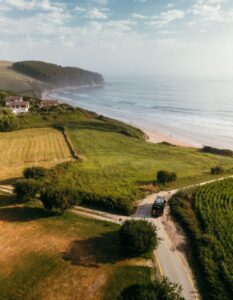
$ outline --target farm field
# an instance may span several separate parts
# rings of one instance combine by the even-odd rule
[[[68,127],[68,132],[74,145],[79,151],[84,158],[82,162],[75,163],[64,173],[57,179],[59,185],[70,185],[84,192],[107,196],[123,198],[133,202],[140,199],[145,196],[145,192],[149,192],[153,191],[153,183],[155,182],[156,172],[162,169],[176,172],[178,176],[178,181],[166,188],[175,187],[180,187],[216,178],[216,177],[210,174],[210,168],[216,165],[220,165],[230,173],[233,173],[233,159],[228,157],[203,153],[197,149],[191,148],[176,147],[164,144],[151,144],[139,139],[133,138],[111,131],[95,128],[95,121],[92,122],[92,129],[89,120],[89,128],[85,128],[80,125],[80,128]]]
[[[230,299],[233,292],[233,284],[232,280],[233,276],[233,179],[227,179],[225,180],[210,184],[197,189],[191,193],[189,197],[181,194],[174,197],[171,203],[171,209],[173,213],[185,228],[192,239],[194,245],[196,261],[201,277],[206,285],[204,289],[205,293],[205,299]]]
[[[35,300],[59,299],[68,300],[82,299],[89,300],[116,300],[120,292],[127,286],[134,283],[145,283],[149,282],[154,273],[151,261],[145,259],[127,258],[123,255],[118,232],[119,226],[111,223],[96,221],[68,213],[62,216],[49,216],[38,203],[32,201],[26,204],[18,204],[13,197],[0,193],[0,287],[0,299]]]
[[[38,129],[28,129],[11,132],[0,133],[0,153],[1,151],[0,162],[1,166],[0,173],[0,180],[17,177],[21,176],[24,168],[26,167],[38,165],[46,167],[52,167],[59,163],[72,159],[71,153],[63,135],[60,131],[50,128],[40,128]]]

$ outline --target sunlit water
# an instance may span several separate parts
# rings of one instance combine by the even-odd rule
[[[102,88],[91,88],[69,89],[61,90],[50,94],[50,97],[62,99],[70,104],[91,110],[95,112],[119,119],[150,131],[154,130],[164,135],[172,137],[186,143],[190,143],[196,146],[209,145],[224,148],[233,149],[233,81],[221,80],[185,80],[163,79],[156,77],[144,77],[142,78],[107,78],[108,84]]]

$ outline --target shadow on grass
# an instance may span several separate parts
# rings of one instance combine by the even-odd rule
[[[62,254],[63,260],[70,261],[72,265],[80,265],[78,266],[97,268],[102,264],[113,264],[127,257],[123,253],[123,249],[121,248],[119,236],[118,231],[111,232],[105,233],[99,236],[90,238],[85,240],[76,240],[71,243],[70,248],[66,252]]]
[[[138,185],[152,185],[156,187],[157,186],[157,182],[156,184],[155,180],[147,180],[143,181],[136,181],[135,183]]]
[[[22,177],[17,177],[13,178],[10,178],[3,180],[0,181],[0,184],[3,185],[10,185],[14,184],[17,180],[22,179],[24,178]]]
[[[10,195],[0,195],[0,208],[2,207],[15,205],[16,204],[18,203],[17,199],[14,196]]]
[[[18,207],[11,207],[1,208],[0,211],[0,219],[1,221],[12,222],[25,222],[39,219],[43,218],[47,218],[51,216],[52,215],[48,213],[41,208],[31,207],[22,207],[16,206]]]

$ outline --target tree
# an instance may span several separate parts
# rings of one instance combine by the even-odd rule
[[[48,186],[41,192],[40,199],[42,202],[45,209],[49,211],[54,211],[59,214],[63,214],[66,210],[72,208],[78,201],[77,197],[75,193],[72,189],[56,187],[50,186]]]
[[[42,167],[28,167],[30,168],[26,168],[23,173],[24,177],[28,179],[30,178],[33,179],[40,179],[46,176],[48,171],[46,168]]]
[[[139,255],[150,252],[151,251],[158,245],[158,240],[156,231],[156,227],[151,223],[148,222],[144,220],[127,220],[121,227],[120,232],[120,236],[122,244],[131,254],[135,255]]]
[[[163,185],[170,182],[176,181],[177,177],[176,173],[174,172],[169,172],[164,170],[160,170],[157,174],[157,181],[159,184],[163,184]]]
[[[170,282],[167,278],[163,278],[162,281],[157,280],[148,284],[144,285],[140,284],[135,284],[130,286],[125,289],[124,289],[119,298],[119,300],[184,300],[184,299],[181,294],[182,290],[182,288],[176,284]]]
[[[212,175],[216,175],[223,174],[224,173],[224,169],[222,167],[218,166],[214,167],[211,168],[211,173]]]
[[[14,187],[14,191],[18,198],[23,201],[28,201],[36,197],[38,193],[39,193],[41,188],[41,184],[37,181],[33,179],[25,180],[24,178],[23,180],[19,180],[13,185]]]
[[[17,129],[19,124],[18,118],[12,113],[7,109],[2,109],[0,112],[0,131],[11,131]]]

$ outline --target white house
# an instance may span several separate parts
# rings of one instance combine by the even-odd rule
[[[24,101],[22,97],[20,96],[7,96],[5,100],[6,107],[10,109],[14,114],[27,113],[29,110],[29,106],[30,106],[28,101]]]

